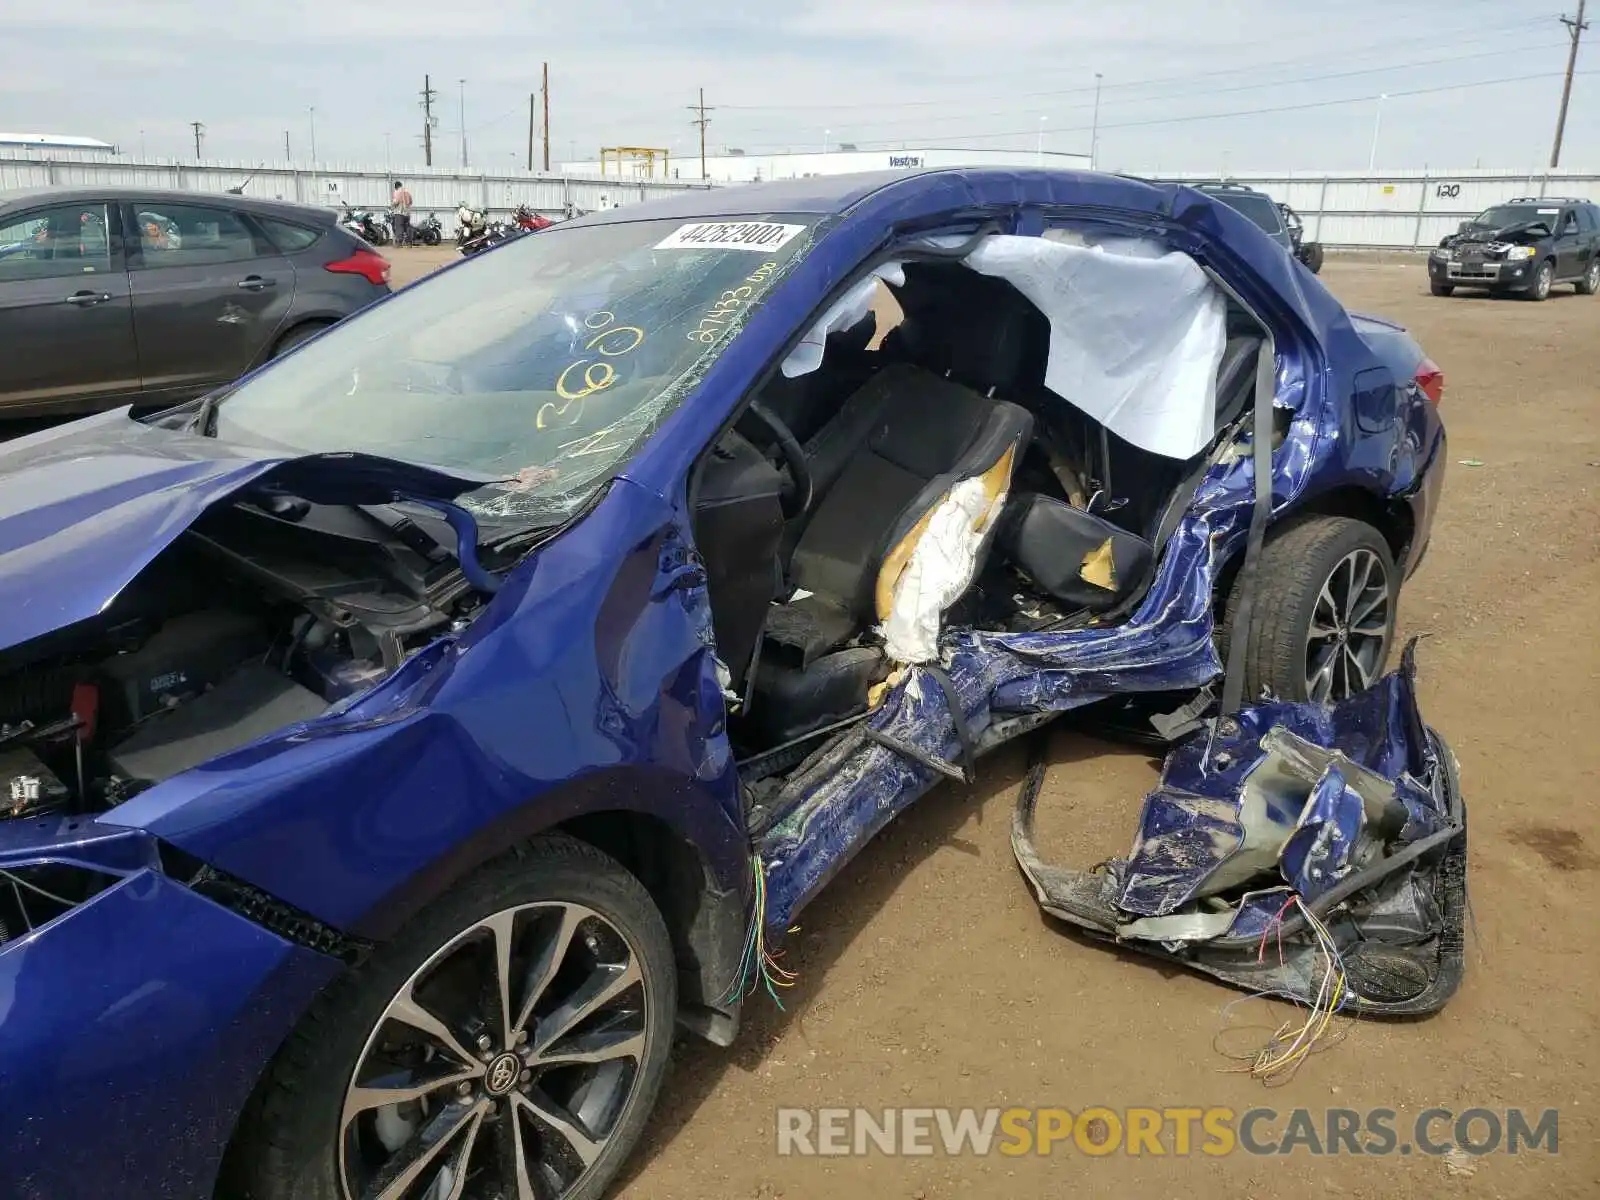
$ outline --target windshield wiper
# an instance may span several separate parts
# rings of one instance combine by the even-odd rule
[[[206,437],[215,437],[214,421],[217,407],[220,401],[233,390],[230,388],[209,393],[202,398],[194,417],[187,426],[187,431]]]

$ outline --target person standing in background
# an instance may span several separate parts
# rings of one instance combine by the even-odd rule
[[[402,181],[396,180],[393,189],[391,202],[390,221],[395,243],[399,246],[410,246],[410,216],[413,205],[412,195],[405,187]]]

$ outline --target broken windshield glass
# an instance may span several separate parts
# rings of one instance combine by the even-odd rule
[[[732,340],[750,312],[809,245],[814,216],[728,221],[645,221],[549,230],[525,237],[395,297],[243,384],[218,404],[215,429],[219,438],[270,443],[306,452],[359,451],[407,461],[501,476],[508,480],[462,498],[480,516],[535,521],[560,518],[576,509],[625,462]]]

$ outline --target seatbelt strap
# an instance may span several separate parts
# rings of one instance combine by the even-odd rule
[[[869,740],[903,757],[920,764],[944,776],[970,785],[976,780],[976,747],[956,688],[946,672],[936,664],[921,664],[921,669],[938,683],[949,708],[962,762],[959,767],[923,750],[896,736],[869,726],[864,727],[863,734]]]
[[[1273,414],[1276,385],[1275,343],[1269,338],[1258,357],[1253,428],[1253,450],[1254,498],[1244,559],[1238,580],[1238,601],[1236,610],[1229,614],[1230,635],[1220,713],[1226,717],[1238,711],[1243,699],[1246,648],[1256,592],[1259,558],[1272,506],[1272,486],[1271,473]]]

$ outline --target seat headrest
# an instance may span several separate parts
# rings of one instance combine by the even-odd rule
[[[1008,282],[961,268],[915,264],[906,266],[907,283],[899,297],[906,312],[904,347],[911,359],[979,391],[1004,396],[1042,385],[1049,340],[1049,320]]]

